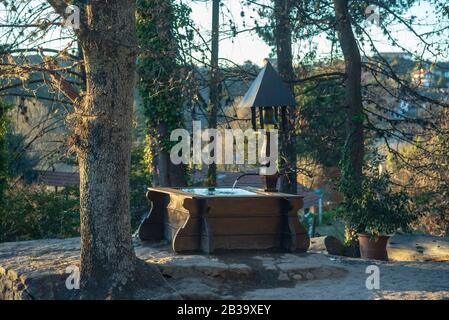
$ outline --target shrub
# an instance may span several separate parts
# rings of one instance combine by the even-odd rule
[[[417,219],[418,215],[410,210],[410,201],[406,192],[402,191],[395,191],[392,185],[388,171],[381,174],[376,173],[377,168],[373,166],[366,169],[368,170],[363,180],[361,192],[351,195],[350,190],[344,190],[345,198],[337,210],[339,216],[347,223],[349,228],[358,233],[366,232],[374,237],[384,234],[390,234],[400,229],[407,231],[412,223]]]
[[[64,188],[57,192],[43,186],[22,184],[13,186],[7,184],[0,202],[0,242],[29,240],[49,238],[61,238],[79,236],[80,217],[79,210],[79,191],[77,187]],[[130,181],[130,194],[132,231],[136,230],[144,214],[148,212],[150,207],[146,197],[146,190],[150,183],[150,176],[143,161],[143,148],[135,148],[132,152],[132,159]]]
[[[61,238],[79,236],[79,199],[78,190],[74,188],[66,188],[59,192],[48,191],[44,187],[36,186],[14,186],[14,188],[9,188],[5,191],[3,204],[0,208],[0,242],[11,241],[16,241],[47,238]]]

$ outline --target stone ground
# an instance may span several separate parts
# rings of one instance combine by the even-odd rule
[[[186,299],[352,299],[449,299],[449,262],[421,261],[400,261],[380,262],[332,256],[320,253],[290,254],[279,252],[237,252],[207,256],[203,255],[174,255],[165,243],[145,243],[135,240],[136,255],[157,267],[172,290],[166,294],[142,291],[135,297],[142,299],[159,299],[179,297]],[[79,265],[79,237],[61,240],[44,240],[8,243],[0,243],[0,299],[65,299],[73,296],[73,291],[67,290],[65,284],[68,274],[65,273],[67,266]],[[366,289],[366,268],[371,265],[376,265],[380,272],[380,290],[370,290]],[[396,238],[395,243],[404,244]],[[421,256],[416,259],[427,260]]]
[[[396,235],[389,240],[388,252],[390,260],[399,261],[449,261],[449,237],[436,237],[428,235]]]

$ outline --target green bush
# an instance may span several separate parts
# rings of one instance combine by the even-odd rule
[[[407,231],[413,222],[418,218],[417,214],[410,210],[410,200],[407,192],[394,190],[388,172],[380,174],[376,171],[378,166],[366,166],[366,174],[363,179],[362,188],[361,193],[355,192],[351,194],[351,185],[345,185],[343,181],[341,189],[345,195],[345,199],[337,209],[338,216],[342,218],[348,225],[350,229],[358,233],[367,233],[375,237],[384,234],[390,234],[400,229]]]
[[[51,188],[34,185],[10,185],[8,181],[0,202],[0,242],[29,240],[51,238],[62,238],[79,236],[80,217],[79,212],[79,192],[78,187],[65,188],[55,193]],[[150,207],[146,197],[146,190],[150,183],[150,176],[143,161],[143,148],[135,148],[132,152],[132,159],[130,181],[131,217],[132,231],[136,230],[144,214],[148,212]]]
[[[3,204],[0,208],[0,242],[38,239],[47,238],[61,238],[79,236],[79,196],[77,188],[66,188],[59,192],[48,191],[44,187],[32,186],[15,186],[11,187],[5,192]]]

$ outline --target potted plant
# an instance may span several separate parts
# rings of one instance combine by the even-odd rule
[[[387,251],[387,245],[389,237],[399,229],[406,231],[417,216],[409,210],[409,199],[407,194],[403,191],[397,191],[393,189],[388,171],[377,175],[371,169],[363,180],[361,192],[357,193],[352,196],[348,193],[338,210],[339,214],[347,224],[348,228],[357,234],[361,258],[368,259],[388,260]]]

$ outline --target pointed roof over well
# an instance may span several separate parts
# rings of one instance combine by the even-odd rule
[[[253,82],[238,107],[242,108],[271,107],[290,106],[295,106],[296,104],[295,100],[291,91],[281,78],[268,60],[266,58],[265,62],[265,66],[260,72],[256,79]]]

